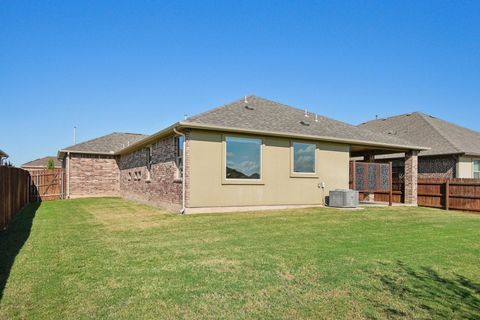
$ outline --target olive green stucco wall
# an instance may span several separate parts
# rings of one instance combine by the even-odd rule
[[[297,177],[291,174],[291,139],[274,137],[252,136],[234,134],[238,136],[261,138],[263,142],[262,153],[262,181],[258,183],[246,184],[234,184],[224,179],[225,169],[225,151],[224,138],[231,135],[216,132],[193,130],[190,134],[188,145],[189,166],[188,170],[187,207],[248,206],[293,205],[317,205],[324,204],[325,196],[328,196],[329,190],[340,188],[348,189],[349,169],[349,145],[323,142],[312,142],[317,144],[316,163],[317,173],[315,177]],[[318,187],[321,182],[325,182],[325,189]]]

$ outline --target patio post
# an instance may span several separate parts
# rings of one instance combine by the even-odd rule
[[[375,161],[375,157],[374,153],[367,153],[366,155],[365,153],[364,160],[365,162],[374,163]],[[373,202],[374,202],[375,198],[374,196],[374,192],[365,192],[365,194],[364,201]]]
[[[417,198],[418,176],[418,151],[414,150],[405,153],[405,188],[404,192],[405,204],[417,205]]]

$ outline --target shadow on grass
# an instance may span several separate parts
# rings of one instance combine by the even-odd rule
[[[379,275],[379,279],[382,287],[380,290],[389,292],[393,299],[392,303],[380,302],[376,301],[377,306],[381,308],[388,318],[420,317],[427,316],[427,318],[447,318],[480,319],[480,284],[473,281],[461,275],[456,274],[449,277],[441,275],[436,271],[429,267],[422,267],[416,270],[399,261],[395,264],[394,272],[387,275]]]
[[[32,224],[37,210],[40,205],[40,202],[36,202],[28,205],[15,217],[6,230],[0,232],[0,301],[2,300],[4,289],[14,262],[17,255],[30,235]]]

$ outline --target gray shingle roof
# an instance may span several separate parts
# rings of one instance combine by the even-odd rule
[[[417,145],[424,145],[430,147],[431,150],[421,151],[420,155],[464,154],[471,155],[480,155],[480,133],[457,125],[434,117],[420,112],[415,112],[396,116],[383,119],[374,120],[358,125],[359,128],[367,129],[373,132],[388,134],[401,138],[406,139]]]
[[[111,154],[120,150],[148,136],[142,134],[126,133],[115,132],[110,134],[93,139],[88,141],[64,148],[60,151],[67,151],[87,153],[94,153]]]
[[[247,96],[247,103],[242,99],[233,102],[189,118],[181,123],[184,124],[201,124],[211,126],[249,130],[254,130],[281,133],[313,136],[378,143],[402,146],[413,146],[410,142],[398,137],[374,132],[362,129],[352,125],[321,116],[317,116],[317,121],[315,121],[315,114],[309,113],[307,118],[305,115],[305,111],[256,96]]]
[[[48,156],[46,157],[40,158],[26,163],[21,166],[22,167],[47,167],[47,166],[49,159],[53,159],[55,167],[58,168],[62,166],[61,162],[58,160],[56,156]]]

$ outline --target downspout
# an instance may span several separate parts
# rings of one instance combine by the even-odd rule
[[[186,137],[184,133],[180,132],[175,128],[173,128],[173,131],[178,135],[183,136],[183,141],[182,160],[182,208],[180,212],[181,214],[185,214],[186,207],[185,204],[186,197],[185,178],[186,158],[185,159],[186,153],[186,147],[185,149],[186,143]]]
[[[67,183],[66,190],[67,188],[66,196],[68,200],[70,197],[70,152],[67,152],[66,162],[67,176]]]

